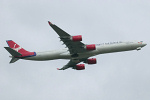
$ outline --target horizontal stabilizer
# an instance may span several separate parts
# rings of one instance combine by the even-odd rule
[[[20,56],[22,55],[18,52],[9,47],[3,47],[13,56]]]
[[[13,57],[10,62],[11,63],[13,63],[19,60],[20,59],[16,58]]]

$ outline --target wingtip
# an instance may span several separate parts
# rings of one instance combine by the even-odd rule
[[[57,70],[60,70],[58,67]]]
[[[48,23],[49,25],[53,25],[52,24],[49,20]]]

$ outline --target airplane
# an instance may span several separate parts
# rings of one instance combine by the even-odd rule
[[[114,42],[98,44],[85,44],[81,42],[82,40],[82,35],[71,36],[60,28],[54,24],[52,24],[49,20],[48,23],[52,28],[59,36],[60,40],[68,47],[60,50],[55,50],[43,52],[30,52],[24,49],[18,45],[18,44],[11,40],[8,40],[6,41],[9,47],[3,47],[13,56],[9,56],[12,58],[10,62],[11,63],[13,63],[20,59],[28,60],[41,61],[49,60],[64,59],[69,59],[70,61],[65,65],[61,68],[56,68],[59,70],[64,70],[70,68],[77,70],[84,70],[86,65],[79,63],[82,62],[86,64],[96,64],[97,62],[96,58],[91,58],[89,57],[95,56],[101,54],[118,52],[134,50],[142,50],[140,49],[148,44],[144,43],[142,42],[144,41],[136,42],[124,42],[118,41],[120,42]]]

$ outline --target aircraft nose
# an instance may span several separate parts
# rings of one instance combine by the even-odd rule
[[[142,43],[142,47],[146,46],[147,44],[146,43]]]

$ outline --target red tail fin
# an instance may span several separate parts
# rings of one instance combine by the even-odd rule
[[[18,44],[11,40],[7,40],[6,42],[8,43],[9,47],[13,49],[23,55],[21,57],[34,56],[37,54],[35,52],[31,52],[27,51],[18,45]]]
[[[9,47],[22,54],[25,53],[29,52],[27,51],[21,47],[13,41],[12,40],[8,40],[7,42],[9,46]]]

